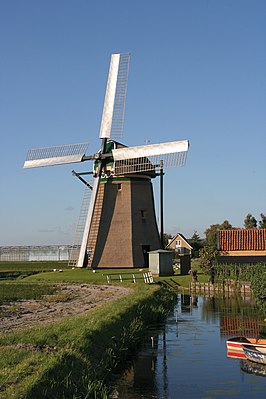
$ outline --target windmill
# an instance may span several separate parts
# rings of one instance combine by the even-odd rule
[[[86,199],[85,203],[87,207],[82,228],[82,238],[73,251],[72,259],[77,267],[89,266],[93,268],[128,267],[141,267],[147,265],[148,251],[160,248],[160,239],[156,220],[152,185],[151,180],[157,176],[159,169],[162,178],[162,169],[183,166],[185,162],[189,145],[188,140],[170,142],[132,147],[127,147],[113,139],[121,137],[123,129],[130,54],[112,54],[110,65],[100,130],[101,148],[98,153],[86,156],[87,144],[85,143],[34,149],[29,150],[23,167],[28,168],[93,161],[94,165],[92,172],[77,173],[73,170],[73,174],[89,187],[90,200]],[[82,176],[92,173],[94,177],[92,187]]]

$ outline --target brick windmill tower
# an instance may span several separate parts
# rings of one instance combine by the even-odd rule
[[[87,186],[87,194],[84,201],[81,221],[79,225],[79,238],[73,247],[71,258],[72,264],[78,267],[107,268],[126,268],[143,267],[147,265],[148,251],[160,248],[160,239],[156,220],[152,182],[162,168],[184,166],[189,145],[187,140],[156,144],[133,147],[128,147],[114,140],[122,136],[123,127],[130,54],[112,54],[111,59],[102,118],[100,132],[101,148],[97,154],[85,155],[87,144],[75,144],[29,150],[23,168],[30,168],[62,164],[89,161],[94,161],[92,170],[81,173],[72,172]],[[89,184],[82,176],[93,174],[93,185]]]

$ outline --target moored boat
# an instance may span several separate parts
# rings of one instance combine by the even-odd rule
[[[231,358],[241,358],[245,360],[246,356],[243,350],[242,345],[246,345],[245,344],[260,348],[266,348],[266,339],[260,339],[243,337],[239,336],[240,337],[235,337],[231,338],[226,341],[227,351],[227,356]]]
[[[242,345],[243,351],[246,356],[248,360],[261,364],[266,365],[266,348],[259,347],[252,345]]]

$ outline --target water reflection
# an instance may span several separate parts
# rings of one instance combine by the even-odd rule
[[[258,375],[264,377],[266,377],[266,366],[262,364],[255,363],[249,360],[245,359],[246,360],[241,360],[240,363],[241,370],[249,374]]]
[[[136,399],[143,398],[147,399],[204,398],[222,398],[231,397],[247,399],[251,397],[256,399],[265,397],[266,387],[266,379],[256,377],[261,375],[263,369],[251,374],[255,367],[247,361],[232,360],[227,358],[225,341],[229,336],[245,334],[249,336],[262,334],[263,323],[260,315],[256,313],[252,299],[220,297],[205,298],[187,295],[179,295],[176,307],[163,326],[155,326],[149,330],[141,351],[130,367],[116,385],[113,392],[113,398],[126,399]]]
[[[112,398],[125,398],[129,399],[138,398],[159,398],[158,384],[156,380],[157,375],[160,375],[160,379],[162,383],[162,390],[166,399],[168,396],[168,373],[166,343],[166,325],[158,326],[149,330],[149,335],[147,336],[142,349],[138,356],[124,374],[119,384],[114,391]],[[161,366],[158,362],[162,362]]]
[[[202,317],[206,319],[206,321],[211,318],[213,320],[218,317],[220,321],[220,331],[221,335],[228,337],[241,335],[251,337],[260,337],[263,328],[262,317],[256,309],[254,299],[250,298],[251,297],[246,298],[240,295],[236,296],[214,297],[205,299],[202,311]]]

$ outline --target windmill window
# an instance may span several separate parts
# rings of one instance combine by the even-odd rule
[[[146,221],[146,211],[144,210],[139,211],[141,212],[141,218],[143,223],[147,222]]]

